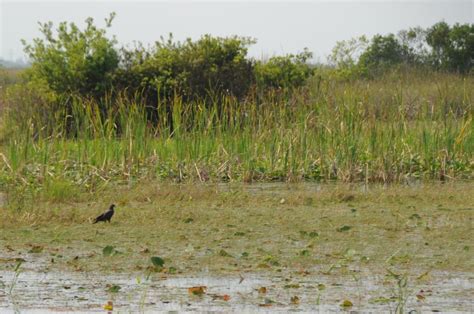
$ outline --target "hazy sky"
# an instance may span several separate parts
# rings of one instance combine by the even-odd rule
[[[257,1],[88,1],[12,1],[0,0],[0,58],[15,59],[24,56],[20,38],[29,41],[40,35],[37,22],[53,21],[56,26],[59,21],[73,21],[82,27],[87,16],[93,17],[101,27],[105,24],[104,19],[111,11],[118,13],[109,34],[117,35],[120,45],[139,41],[151,44],[161,36],[172,32],[177,40],[181,40],[190,37],[195,39],[206,33],[222,36],[237,35],[254,37],[259,41],[250,50],[251,55],[257,57],[301,51],[305,46],[315,53],[315,61],[325,61],[336,41],[347,39],[364,34],[371,36],[377,33],[383,34],[414,26],[428,27],[437,22],[443,20],[449,23],[474,23],[474,0],[415,1]]]

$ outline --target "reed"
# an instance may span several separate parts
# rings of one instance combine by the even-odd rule
[[[375,80],[337,80],[322,72],[305,88],[285,98],[276,90],[266,95],[239,101],[231,97],[221,97],[212,101],[185,103],[177,95],[172,102],[173,133],[170,128],[165,103],[158,103],[156,109],[157,123],[150,123],[140,97],[118,97],[100,102],[76,98],[71,103],[68,114],[62,111],[48,118],[48,125],[44,125],[44,117],[35,116],[34,112],[21,120],[15,118],[16,110],[6,110],[2,116],[4,135],[0,161],[2,183],[6,186],[25,186],[44,195],[47,190],[68,190],[68,187],[91,191],[110,183],[130,183],[142,179],[169,179],[179,181],[294,181],[313,180],[317,181],[338,180],[345,182],[403,182],[419,179],[472,179],[474,146],[473,121],[474,78],[449,74],[425,74],[412,72],[385,76]],[[69,127],[75,130],[74,136],[66,136]]]

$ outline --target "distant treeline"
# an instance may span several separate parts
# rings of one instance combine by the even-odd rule
[[[117,49],[116,39],[107,37],[106,30],[95,26],[92,17],[86,20],[86,27],[83,31],[73,23],[62,22],[55,32],[51,22],[40,25],[44,39],[36,39],[30,44],[25,43],[25,49],[33,65],[28,72],[28,79],[58,94],[71,93],[86,96],[102,96],[113,90],[127,90],[132,93],[138,93],[151,99],[172,97],[177,93],[186,99],[199,98],[224,93],[239,97],[245,96],[254,88],[264,90],[269,88],[288,89],[303,86],[308,78],[314,73],[314,67],[308,63],[313,54],[305,49],[301,54],[271,57],[267,60],[255,60],[247,57],[247,49],[256,40],[238,36],[223,38],[206,35],[195,41],[189,39],[183,42],[174,41],[171,34],[166,40],[162,36],[153,47],[144,48],[140,43],[134,47]],[[366,75],[400,64],[409,64],[469,74],[474,64],[474,24],[456,24],[451,27],[446,22],[440,22],[427,29],[412,28],[395,35],[376,35],[369,41],[365,36],[337,43],[330,60],[338,70]],[[106,20],[106,26],[110,27],[115,14]]]
[[[471,72],[474,65],[474,24],[457,24],[450,26],[445,22],[440,22],[427,29],[416,27],[401,31],[396,35],[392,34],[384,35],[376,35],[370,40],[363,36],[349,40],[338,42],[333,50],[330,60],[341,72],[369,75],[375,74],[397,65],[403,64],[426,67],[435,70],[441,70],[466,74]]]

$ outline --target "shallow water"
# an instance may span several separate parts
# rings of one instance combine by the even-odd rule
[[[398,292],[395,281],[390,281],[384,276],[377,276],[360,272],[355,275],[347,275],[323,274],[315,269],[307,275],[295,276],[280,274],[275,275],[250,273],[218,276],[202,272],[193,276],[152,274],[148,278],[142,274],[116,274],[106,275],[88,272],[63,272],[34,270],[26,268],[18,273],[18,280],[12,285],[16,273],[11,270],[0,270],[0,312],[41,313],[47,311],[87,312],[104,311],[103,306],[109,301],[113,302],[115,312],[195,311],[262,312],[278,310],[308,312],[319,311],[324,312],[341,310],[341,303],[345,300],[350,300],[353,304],[350,310],[369,312],[394,312],[398,301],[396,297]],[[406,291],[406,311],[473,312],[474,275],[466,273],[435,272],[430,274],[430,278],[420,283],[409,281]],[[188,294],[188,288],[195,286],[207,286],[207,291],[202,297]],[[114,293],[106,291],[110,285],[120,285],[120,290]],[[290,300],[294,296],[299,296],[300,304],[292,304]],[[231,296],[226,302],[218,297],[225,295]],[[267,291],[264,295],[257,290],[265,286]]]

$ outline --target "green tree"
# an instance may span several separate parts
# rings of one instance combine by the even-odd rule
[[[470,71],[474,65],[474,24],[468,25],[470,24],[455,24],[451,29],[449,36],[450,41],[450,45],[448,51],[448,55],[449,65],[451,69],[462,73],[466,73]]]
[[[295,55],[291,54],[284,56],[276,56],[269,59],[265,62],[257,62],[255,66],[255,74],[257,86],[260,88],[274,88],[291,89],[303,86],[307,80],[314,72],[313,68],[308,64],[308,60],[312,58],[312,53],[306,49],[302,52]]]
[[[100,97],[112,87],[113,72],[117,69],[119,61],[118,53],[114,47],[116,40],[107,38],[105,29],[101,29],[96,27],[92,18],[87,18],[85,30],[81,30],[73,23],[61,22],[55,34],[52,22],[40,24],[40,30],[45,39],[35,38],[32,44],[27,44],[24,40],[25,51],[28,55],[32,64],[26,73],[32,82],[44,85],[59,95],[75,94]],[[112,13],[106,21],[106,26],[110,27],[115,14]]]
[[[446,67],[449,62],[448,56],[451,44],[450,39],[450,29],[449,25],[445,21],[437,23],[427,30],[426,41],[432,50],[430,59],[433,66],[437,68]]]
[[[362,36],[354,38],[348,40],[338,41],[333,49],[331,54],[328,59],[329,59],[330,64],[334,66],[339,69],[349,69],[355,67],[360,56],[367,48],[369,42],[366,36],[362,34]]]
[[[398,39],[404,50],[406,54],[406,61],[416,64],[421,65],[427,62],[428,51],[428,47],[426,43],[426,35],[427,31],[420,27],[413,27],[406,30],[401,30],[397,35]]]
[[[365,70],[371,72],[384,69],[401,63],[408,60],[407,56],[408,54],[406,49],[399,42],[393,34],[386,35],[388,36],[376,35],[372,38],[370,45],[367,48],[361,55],[359,59],[358,66],[362,67]]]
[[[428,44],[432,49],[430,59],[433,65],[439,69],[445,69],[465,73],[469,72],[472,68],[474,64],[474,24],[456,24],[451,27],[446,22],[439,22],[431,27],[427,32],[426,40]]]

